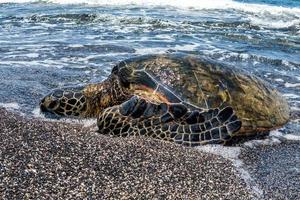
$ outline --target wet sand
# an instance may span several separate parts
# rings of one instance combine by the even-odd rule
[[[96,133],[78,125],[61,122],[48,122],[35,119],[27,119],[0,108],[0,199],[47,199],[51,198],[58,199],[80,199],[84,198],[91,199],[147,199],[252,199],[253,195],[249,192],[244,181],[237,176],[237,172],[231,162],[219,156],[197,151],[197,150],[170,143],[144,138],[114,138]]]
[[[300,141],[292,141],[284,140],[279,143],[271,145],[262,145],[256,146],[252,148],[244,148],[241,153],[240,157],[244,164],[244,168],[250,173],[252,178],[263,192],[262,196],[266,199],[287,200],[293,200],[300,199]]]

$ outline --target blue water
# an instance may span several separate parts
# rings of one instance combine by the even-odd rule
[[[238,2],[247,3],[253,3],[262,4],[271,5],[287,7],[300,7],[300,1],[298,0],[238,0]]]
[[[283,1],[277,0],[247,0],[233,1],[229,0],[203,1],[187,0],[183,6],[181,1],[175,0],[171,2],[161,0],[144,2],[136,1],[117,0],[107,6],[108,1],[86,0],[78,1],[74,4],[65,4],[65,0],[39,1],[30,0],[25,3],[14,3],[18,0],[7,1],[10,3],[0,3],[0,105],[9,107],[9,105],[20,112],[30,116],[36,114],[39,99],[51,90],[58,87],[78,87],[88,83],[101,81],[109,75],[111,69],[117,62],[133,56],[152,53],[181,52],[203,55],[237,66],[259,76],[272,84],[288,99],[292,112],[292,121],[285,127],[284,132],[300,134],[300,28],[300,0]]]

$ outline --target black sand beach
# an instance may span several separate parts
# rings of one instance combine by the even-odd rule
[[[285,140],[278,144],[270,145],[259,145],[252,148],[245,148],[242,152],[240,156],[244,163],[244,167],[251,175],[254,180],[258,186],[264,193],[262,196],[266,199],[282,199],[293,200],[300,199],[300,173],[299,169],[300,163],[300,141],[291,141]]]
[[[221,157],[207,153],[202,153],[190,148],[186,148],[178,145],[145,138],[113,138],[90,131],[80,125],[75,125],[62,122],[47,122],[36,119],[27,119],[0,108],[0,198],[5,199],[124,199],[249,199],[253,198],[246,185],[238,176],[231,162]]]

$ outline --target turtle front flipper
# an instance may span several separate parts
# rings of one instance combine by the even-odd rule
[[[136,96],[134,96],[129,100],[119,105],[105,109],[100,115],[97,122],[100,132],[104,134],[109,134],[117,136],[138,136],[142,135],[164,140],[170,141],[189,146],[193,146],[211,143],[223,143],[231,139],[231,137],[241,128],[241,121],[236,116],[232,108],[228,107],[221,109],[212,109],[207,111],[193,110],[189,110],[184,104],[167,104],[163,103],[159,104],[155,104]]]

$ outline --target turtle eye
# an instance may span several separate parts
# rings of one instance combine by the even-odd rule
[[[40,104],[40,108],[43,112],[47,112],[53,110],[59,105],[59,101],[56,98],[46,97],[42,99]]]
[[[52,96],[56,98],[61,98],[63,95],[63,90],[58,89],[54,91],[53,90]]]

